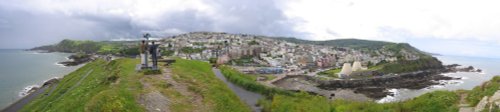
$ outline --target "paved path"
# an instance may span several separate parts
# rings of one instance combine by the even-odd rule
[[[221,73],[220,69],[216,68],[212,68],[212,70],[218,79],[222,80],[239,98],[240,100],[245,102],[254,112],[258,112],[262,111],[262,107],[257,106],[258,102],[258,100],[264,98],[262,95],[254,92],[249,91],[239,86],[234,84],[227,80],[225,76]]]

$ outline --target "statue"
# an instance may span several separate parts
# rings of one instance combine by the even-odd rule
[[[153,70],[157,70],[158,69],[157,65],[158,61],[158,55],[159,57],[158,53],[158,49],[159,45],[157,43],[156,45],[154,41],[153,40],[152,45],[149,46],[149,52],[151,55],[153,65],[152,66]]]
[[[147,63],[147,51],[146,53],[147,49],[147,46],[145,40],[142,40],[141,44],[140,42],[139,50],[140,54],[141,62],[142,67],[146,67],[148,66]]]

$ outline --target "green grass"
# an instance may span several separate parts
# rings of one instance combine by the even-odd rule
[[[495,92],[499,90],[500,86],[500,76],[495,76],[494,78],[489,81],[484,83],[480,86],[478,86],[474,88],[470,91],[469,92],[468,97],[467,95],[467,100],[470,104],[471,105],[477,105],[478,102],[485,96],[492,96]]]
[[[329,101],[323,97],[321,96],[310,95],[306,93],[301,92],[299,93],[294,93],[294,95],[283,95],[277,94],[273,96],[271,100],[267,101],[271,103],[263,106],[265,111],[282,112],[327,112],[330,110]]]
[[[396,62],[388,63],[384,64],[384,65],[381,69],[377,70],[384,73],[397,73],[412,72],[421,70],[434,69],[439,69],[443,68],[442,64],[437,58],[428,56],[424,56],[416,60],[400,60]]]
[[[66,111],[87,112],[141,112],[146,110],[137,103],[139,95],[152,90],[145,90],[142,86],[140,79],[144,77],[143,72],[136,72],[134,66],[138,64],[138,60],[125,58],[108,62],[101,60],[94,61],[65,76],[60,82],[53,93],[47,96],[42,95],[34,100],[24,107],[21,111],[37,112],[56,111],[68,112]],[[227,112],[246,112],[251,111],[249,107],[244,104],[227,86],[225,83],[218,79],[212,71],[210,64],[204,62],[179,59],[171,66],[173,78],[178,82],[187,86],[189,91],[191,91],[202,96],[202,105],[209,108],[199,109],[204,111]],[[163,80],[149,77],[143,80],[148,81],[155,87],[154,89],[167,96],[169,100],[176,101],[170,105],[172,111],[190,111],[194,107],[189,97],[185,96],[179,92],[172,89],[172,85]],[[74,87],[82,77],[83,79],[79,85]],[[92,71],[86,78],[85,75],[90,71]]]
[[[24,107],[21,111],[31,111],[35,112],[44,111],[105,111],[103,112],[112,111],[133,111],[131,112],[140,111],[144,111],[143,107],[136,103],[136,97],[139,93],[142,86],[138,80],[142,75],[135,72],[134,67],[138,62],[138,60],[130,59],[119,59],[108,63],[106,61],[100,60],[89,63],[81,68],[67,75],[62,79],[53,93],[47,96],[42,95],[37,98]],[[88,76],[84,78],[79,86],[73,86],[91,70],[93,70]]]
[[[340,74],[341,68],[335,68],[337,69],[332,69],[317,73],[317,75],[327,76],[328,77],[335,78],[339,78],[338,75],[339,72]]]
[[[240,101],[236,94],[229,89],[226,84],[217,78],[211,69],[211,65],[209,63],[200,61],[177,59],[175,63],[171,67],[174,79],[179,82],[188,84],[188,89],[194,92],[203,96],[203,103],[211,108],[205,111],[226,112],[245,112],[250,111],[250,108],[243,103],[245,102]]]
[[[256,81],[256,77],[254,76],[241,73],[238,71],[234,69],[227,66],[221,66],[220,69],[223,74],[227,79],[235,84],[240,86],[250,91],[256,92],[264,95],[268,97],[270,97],[277,93],[281,94],[290,95],[294,93],[292,92],[276,88],[267,87],[267,86],[261,84]]]

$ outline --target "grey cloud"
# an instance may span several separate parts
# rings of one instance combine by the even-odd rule
[[[185,10],[174,12],[165,13],[160,15],[160,21],[156,21],[156,27],[144,25],[137,21],[133,21],[131,17],[120,15],[110,15],[103,13],[85,13],[85,11],[74,11],[78,13],[68,15],[61,13],[45,13],[35,11],[31,12],[25,9],[21,10],[0,8],[0,19],[0,48],[27,48],[41,45],[54,43],[65,38],[78,39],[108,40],[115,38],[134,38],[138,37],[145,32],[150,32],[159,36],[173,35],[180,33],[196,31],[211,31],[235,33],[243,33],[273,36],[297,36],[306,35],[302,32],[294,31],[296,20],[291,20],[286,17],[281,10],[277,8],[275,1],[263,0],[242,0],[238,1],[230,0],[214,0],[206,2],[216,10],[215,15],[207,14],[203,11],[197,10]],[[229,21],[230,19],[236,21]]]

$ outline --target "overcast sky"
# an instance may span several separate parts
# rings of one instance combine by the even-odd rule
[[[137,0],[0,0],[0,48],[28,48],[36,46],[55,43],[65,38],[78,39],[107,40],[121,38],[136,38],[146,31],[157,36],[163,36],[195,31],[210,31],[236,33],[245,33],[272,36],[282,36],[293,37],[310,40],[323,40],[345,38],[352,38],[401,42],[407,42],[425,51],[449,55],[477,56],[486,57],[500,57],[500,7],[500,2],[496,0],[274,0]]]

